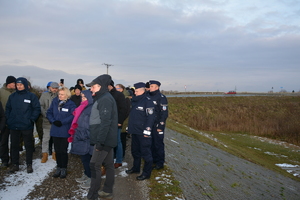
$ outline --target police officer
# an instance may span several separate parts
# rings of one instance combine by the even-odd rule
[[[151,147],[152,141],[151,134],[151,130],[154,124],[155,116],[154,104],[149,97],[147,97],[145,90],[145,83],[141,82],[134,84],[135,90],[135,95],[132,99],[132,105],[129,116],[128,127],[128,133],[132,134],[131,152],[134,159],[132,168],[126,171],[127,174],[138,173],[140,172],[141,158],[145,160],[143,171],[141,175],[136,177],[137,180],[142,180],[149,179],[151,175],[152,169],[153,160],[151,152]]]
[[[156,116],[154,126],[152,130],[152,154],[153,158],[154,168],[158,170],[163,168],[164,166],[165,159],[164,140],[164,134],[165,126],[168,115],[168,103],[167,99],[165,95],[161,94],[159,89],[161,84],[159,81],[154,80],[150,80],[149,82],[150,88],[148,94],[155,106]]]

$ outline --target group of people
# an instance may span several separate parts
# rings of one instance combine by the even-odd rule
[[[33,132],[33,127],[40,115],[43,115],[42,163],[48,162],[49,142],[52,137],[54,146],[51,159],[56,160],[57,166],[53,177],[66,178],[68,162],[68,147],[71,142],[70,153],[80,155],[84,171],[82,177],[75,179],[82,184],[82,188],[90,188],[86,199],[95,199],[99,197],[112,198],[115,174],[114,170],[122,165],[126,144],[126,135],[131,134],[131,153],[134,161],[130,169],[125,172],[129,174],[140,173],[136,180],[144,180],[150,178],[153,169],[163,169],[165,160],[164,141],[164,132],[166,120],[168,116],[168,104],[167,99],[159,90],[161,83],[152,79],[148,83],[140,82],[134,84],[134,90],[128,90],[121,84],[115,85],[110,75],[104,74],[99,76],[85,86],[91,89],[86,89],[82,79],[78,79],[75,87],[69,89],[56,82],[47,83],[48,90],[42,93],[40,98],[29,91],[28,82],[24,77],[16,78],[8,75],[6,82],[0,90],[0,129],[1,133],[0,154],[2,161],[2,166],[7,167],[9,162],[8,151],[8,143],[5,150],[3,145],[11,134],[11,165],[10,172],[19,171],[19,157],[20,139],[23,139],[26,151],[27,173],[33,173],[32,160],[34,147]],[[101,178],[105,168],[106,178],[103,188],[100,192]],[[144,166],[141,171],[141,162],[144,158]]]

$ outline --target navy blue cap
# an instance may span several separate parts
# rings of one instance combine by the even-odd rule
[[[137,82],[139,83],[135,83],[134,86],[135,89],[141,88],[145,88],[145,83],[141,82]]]
[[[158,81],[154,80],[150,80],[149,83],[149,85],[154,84],[158,85],[159,86],[162,84]]]

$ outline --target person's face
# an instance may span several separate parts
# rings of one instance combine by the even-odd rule
[[[113,86],[109,85],[108,84],[108,89],[110,92],[113,88]]]
[[[58,92],[58,88],[49,87],[50,91],[53,93],[57,93]]]
[[[59,100],[67,100],[67,96],[65,92],[66,91],[61,90],[61,92],[60,90],[58,94]]]
[[[138,96],[142,95],[145,91],[145,89],[143,88],[137,88],[139,89],[135,89],[135,95]]]
[[[17,89],[20,91],[25,89],[25,86],[21,83],[17,83]]]
[[[82,93],[81,92],[77,87],[75,90],[75,95],[78,96]]]
[[[16,89],[16,85],[15,82],[13,82],[11,83],[5,86],[9,89]]]
[[[159,89],[159,86],[155,84],[151,84],[150,87],[149,91],[152,92],[153,92]]]
[[[90,89],[93,94],[94,94],[99,91],[100,91],[101,87],[99,84],[96,84],[90,87],[92,88]]]
[[[122,88],[118,85],[115,86],[115,87],[117,91],[122,92],[123,92],[123,88]]]
[[[81,97],[82,102],[86,101],[87,99],[83,93],[82,92]]]

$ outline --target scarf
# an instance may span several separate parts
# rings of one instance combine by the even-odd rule
[[[61,100],[58,105],[58,110],[61,111],[62,107],[66,104],[67,100]]]
[[[77,124],[78,119],[80,116],[82,112],[86,107],[88,104],[88,100],[81,102],[80,106],[75,109],[73,113],[74,117],[72,122],[71,127],[68,132],[71,136],[68,138],[68,142],[70,143],[73,142],[73,137],[75,133],[76,128],[78,127],[78,122]]]

